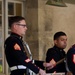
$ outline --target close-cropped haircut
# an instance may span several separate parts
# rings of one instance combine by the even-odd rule
[[[18,22],[22,20],[25,20],[25,18],[21,16],[12,16],[14,17],[9,17],[8,22],[9,20],[9,27],[12,28],[10,27],[14,24],[12,23]]]
[[[68,36],[63,32],[61,31],[54,34],[54,40],[56,40],[61,36]]]

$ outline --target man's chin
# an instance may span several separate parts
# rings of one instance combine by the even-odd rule
[[[64,50],[66,47],[63,47]]]
[[[22,34],[22,36],[26,35],[24,34],[26,33]]]

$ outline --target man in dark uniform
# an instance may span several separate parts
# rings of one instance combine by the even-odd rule
[[[11,73],[10,75],[24,75],[26,68],[28,68],[34,72],[34,73],[42,75],[43,75],[47,74],[40,68],[33,63],[31,62],[33,61],[28,58],[24,48],[23,41],[22,39],[24,34],[26,33],[27,27],[26,22],[24,17],[19,16],[15,16],[10,18],[9,19],[9,26],[11,29],[11,33],[9,37],[5,40],[5,53],[8,64],[10,69]],[[46,64],[45,62],[45,66],[48,66]]]
[[[75,44],[68,50],[67,55],[67,62],[69,70],[74,74],[72,75],[75,75]]]
[[[58,64],[56,63],[62,59],[62,61],[65,57],[65,55],[66,55],[64,50],[62,49],[66,48],[67,42],[67,37],[65,33],[61,31],[56,33],[55,32],[54,39],[54,46],[51,48],[49,48],[46,54],[46,62],[49,62],[55,64],[55,65],[52,69],[48,70],[45,71],[48,73],[55,73],[53,72],[59,73],[66,72],[65,62],[63,61]],[[48,68],[47,67],[47,69],[48,69]]]

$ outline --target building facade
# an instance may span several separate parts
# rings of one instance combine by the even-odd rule
[[[23,8],[25,4],[24,5],[25,1],[21,0],[0,0],[0,75],[8,75],[9,71],[9,69],[5,58],[4,49],[4,40],[9,36],[10,32],[10,30],[8,24],[8,18],[11,16],[17,15],[18,16],[24,16],[23,12],[24,14],[24,9]]]
[[[66,50],[65,48],[66,53],[67,51],[71,45],[75,43],[75,0],[64,0],[67,6],[68,7],[58,7],[54,6],[46,5],[47,0],[0,0],[0,75],[9,75],[10,71],[9,72],[9,68],[6,61],[4,51],[4,40],[9,36],[10,32],[10,30],[8,26],[8,18],[11,16],[17,15],[18,16],[22,16],[26,18],[26,21],[28,26],[28,30],[25,38],[23,39],[26,41],[27,41],[30,47],[33,57],[33,59],[45,60],[45,56],[47,49],[53,46],[53,37],[54,33],[56,33],[58,31],[63,31],[67,34],[68,38],[68,44]]]

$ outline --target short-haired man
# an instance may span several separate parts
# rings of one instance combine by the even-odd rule
[[[34,73],[38,74],[39,73],[41,75],[46,75],[45,71],[40,68],[33,63],[32,64],[32,60],[29,59],[25,51],[22,38],[23,38],[23,35],[25,35],[27,28],[26,22],[24,17],[18,16],[12,16],[14,17],[10,17],[9,20],[9,26],[11,30],[11,34],[10,35],[5,41],[5,53],[8,64],[10,69],[11,73],[10,75],[24,75],[26,68],[28,68],[34,72]]]
[[[65,63],[63,60],[61,63],[57,64],[58,60],[59,62],[60,60],[65,58],[65,54],[66,55],[64,50],[62,49],[65,49],[67,45],[67,37],[65,33],[61,31],[57,32],[54,34],[54,46],[51,48],[49,48],[46,54],[46,62],[49,62],[54,64],[53,68],[49,70],[46,70],[47,73],[52,73],[56,72],[57,73],[62,72],[60,73],[65,72],[66,74],[66,70]],[[48,68],[47,67],[47,69],[48,69]]]

